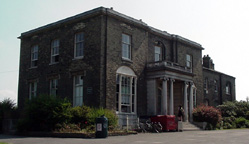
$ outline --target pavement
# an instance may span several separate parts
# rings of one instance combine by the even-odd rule
[[[23,137],[7,135],[0,135],[0,142],[5,142],[13,144],[70,144],[224,144],[222,143],[231,144],[249,144],[249,129],[237,129],[235,130],[225,130],[203,131],[190,131],[176,132],[154,133],[141,133],[136,135],[120,136],[110,136],[106,138],[102,139],[98,139],[92,138],[93,139],[71,138],[62,138],[40,137]]]

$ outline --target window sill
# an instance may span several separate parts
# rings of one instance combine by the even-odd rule
[[[37,66],[33,67],[28,68],[30,69],[35,69],[39,67]]]
[[[84,58],[84,56],[79,56],[81,57],[75,57],[71,60],[79,60]]]
[[[59,63],[60,62],[55,62],[53,63],[49,63],[49,65],[54,65]]]
[[[124,58],[122,56],[122,61],[132,63],[134,62],[130,59]]]
[[[133,113],[120,112],[116,111],[116,114],[125,115],[136,115],[136,113],[132,112]]]

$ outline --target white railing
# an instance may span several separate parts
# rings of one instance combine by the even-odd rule
[[[192,73],[192,69],[185,66],[181,66],[177,63],[175,63],[167,61],[160,61],[156,62],[151,62],[147,64],[147,68],[166,68],[164,67],[168,68],[181,71],[185,72]]]

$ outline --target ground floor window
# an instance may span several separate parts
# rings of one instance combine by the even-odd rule
[[[34,82],[30,82],[29,87],[29,99],[33,99],[32,98],[37,96],[37,83],[35,80]]]
[[[82,75],[78,75],[74,77],[74,93],[73,104],[74,108],[76,106],[82,106],[83,104],[83,77]]]
[[[128,76],[120,74],[117,74],[116,83],[116,111],[126,113],[134,113],[135,111],[135,107],[136,89],[136,78],[132,76]]]
[[[59,91],[57,91],[58,85],[58,79],[53,79],[51,80],[50,81],[50,95],[57,96],[57,92]]]

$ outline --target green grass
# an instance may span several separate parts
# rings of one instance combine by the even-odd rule
[[[0,144],[9,144],[5,142],[4,142],[0,142]]]

